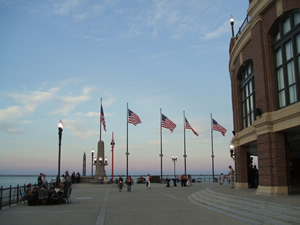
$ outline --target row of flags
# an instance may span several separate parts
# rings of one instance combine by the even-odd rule
[[[161,114],[161,127],[168,129],[172,132],[176,128],[176,124],[163,114]],[[130,123],[136,126],[137,124],[142,123],[139,117],[139,116],[129,109],[128,110],[128,123]],[[227,130],[216,121],[217,120],[212,119],[212,130],[214,130],[222,133],[222,134],[224,137]],[[190,129],[196,136],[200,136],[199,135],[191,126],[185,116],[185,129]],[[103,124],[103,128],[106,132],[106,127],[104,113],[102,105],[101,106],[101,123]]]

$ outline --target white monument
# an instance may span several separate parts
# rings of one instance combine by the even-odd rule
[[[95,181],[104,180],[104,177],[106,177],[106,173],[105,169],[104,169],[107,164],[108,166],[107,160],[104,155],[104,143],[103,141],[99,141],[98,143],[98,147],[97,152],[95,164],[96,165],[95,180]]]

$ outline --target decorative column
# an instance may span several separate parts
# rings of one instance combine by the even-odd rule
[[[97,154],[96,163],[95,181],[99,181],[99,179],[104,179],[105,175],[106,177],[106,172],[104,168],[107,164],[108,165],[106,158],[105,160],[104,151],[104,143],[103,141],[99,141],[98,144]]]

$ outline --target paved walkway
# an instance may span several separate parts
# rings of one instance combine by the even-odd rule
[[[126,187],[120,193],[116,184],[110,184],[106,185],[82,183],[83,184],[74,184],[71,198],[72,202],[69,204],[38,206],[16,205],[10,208],[5,208],[0,211],[0,225],[29,224],[39,224],[46,225],[50,224],[79,225],[113,225],[132,224],[151,225],[170,224],[174,225],[191,224],[249,224],[240,220],[211,210],[204,204],[196,204],[188,199],[192,194],[204,189],[209,188],[215,192],[231,195],[271,202],[300,207],[300,195],[292,196],[267,196],[255,194],[255,190],[247,189],[230,189],[229,184],[221,185],[210,183],[194,183],[192,187],[173,187],[167,188],[165,184],[151,184],[152,189],[148,190],[143,184],[134,184],[132,187],[132,192],[127,192]]]

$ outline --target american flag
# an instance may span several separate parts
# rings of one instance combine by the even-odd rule
[[[193,133],[197,136],[199,136],[199,135],[190,125],[187,119],[185,117],[185,129],[191,129]]]
[[[103,128],[106,132],[106,127],[104,114],[102,104],[101,106],[101,121],[103,125]]]
[[[174,132],[172,131],[176,128],[176,124],[174,123],[168,118],[164,115],[162,113],[162,117],[161,126],[168,129],[172,132]]]
[[[219,124],[213,119],[212,120],[212,126],[213,130],[221,132],[224,137],[227,130]]]
[[[138,115],[133,112],[132,111],[128,109],[128,123],[131,123],[135,125],[135,126],[140,123],[141,123],[141,121]]]

